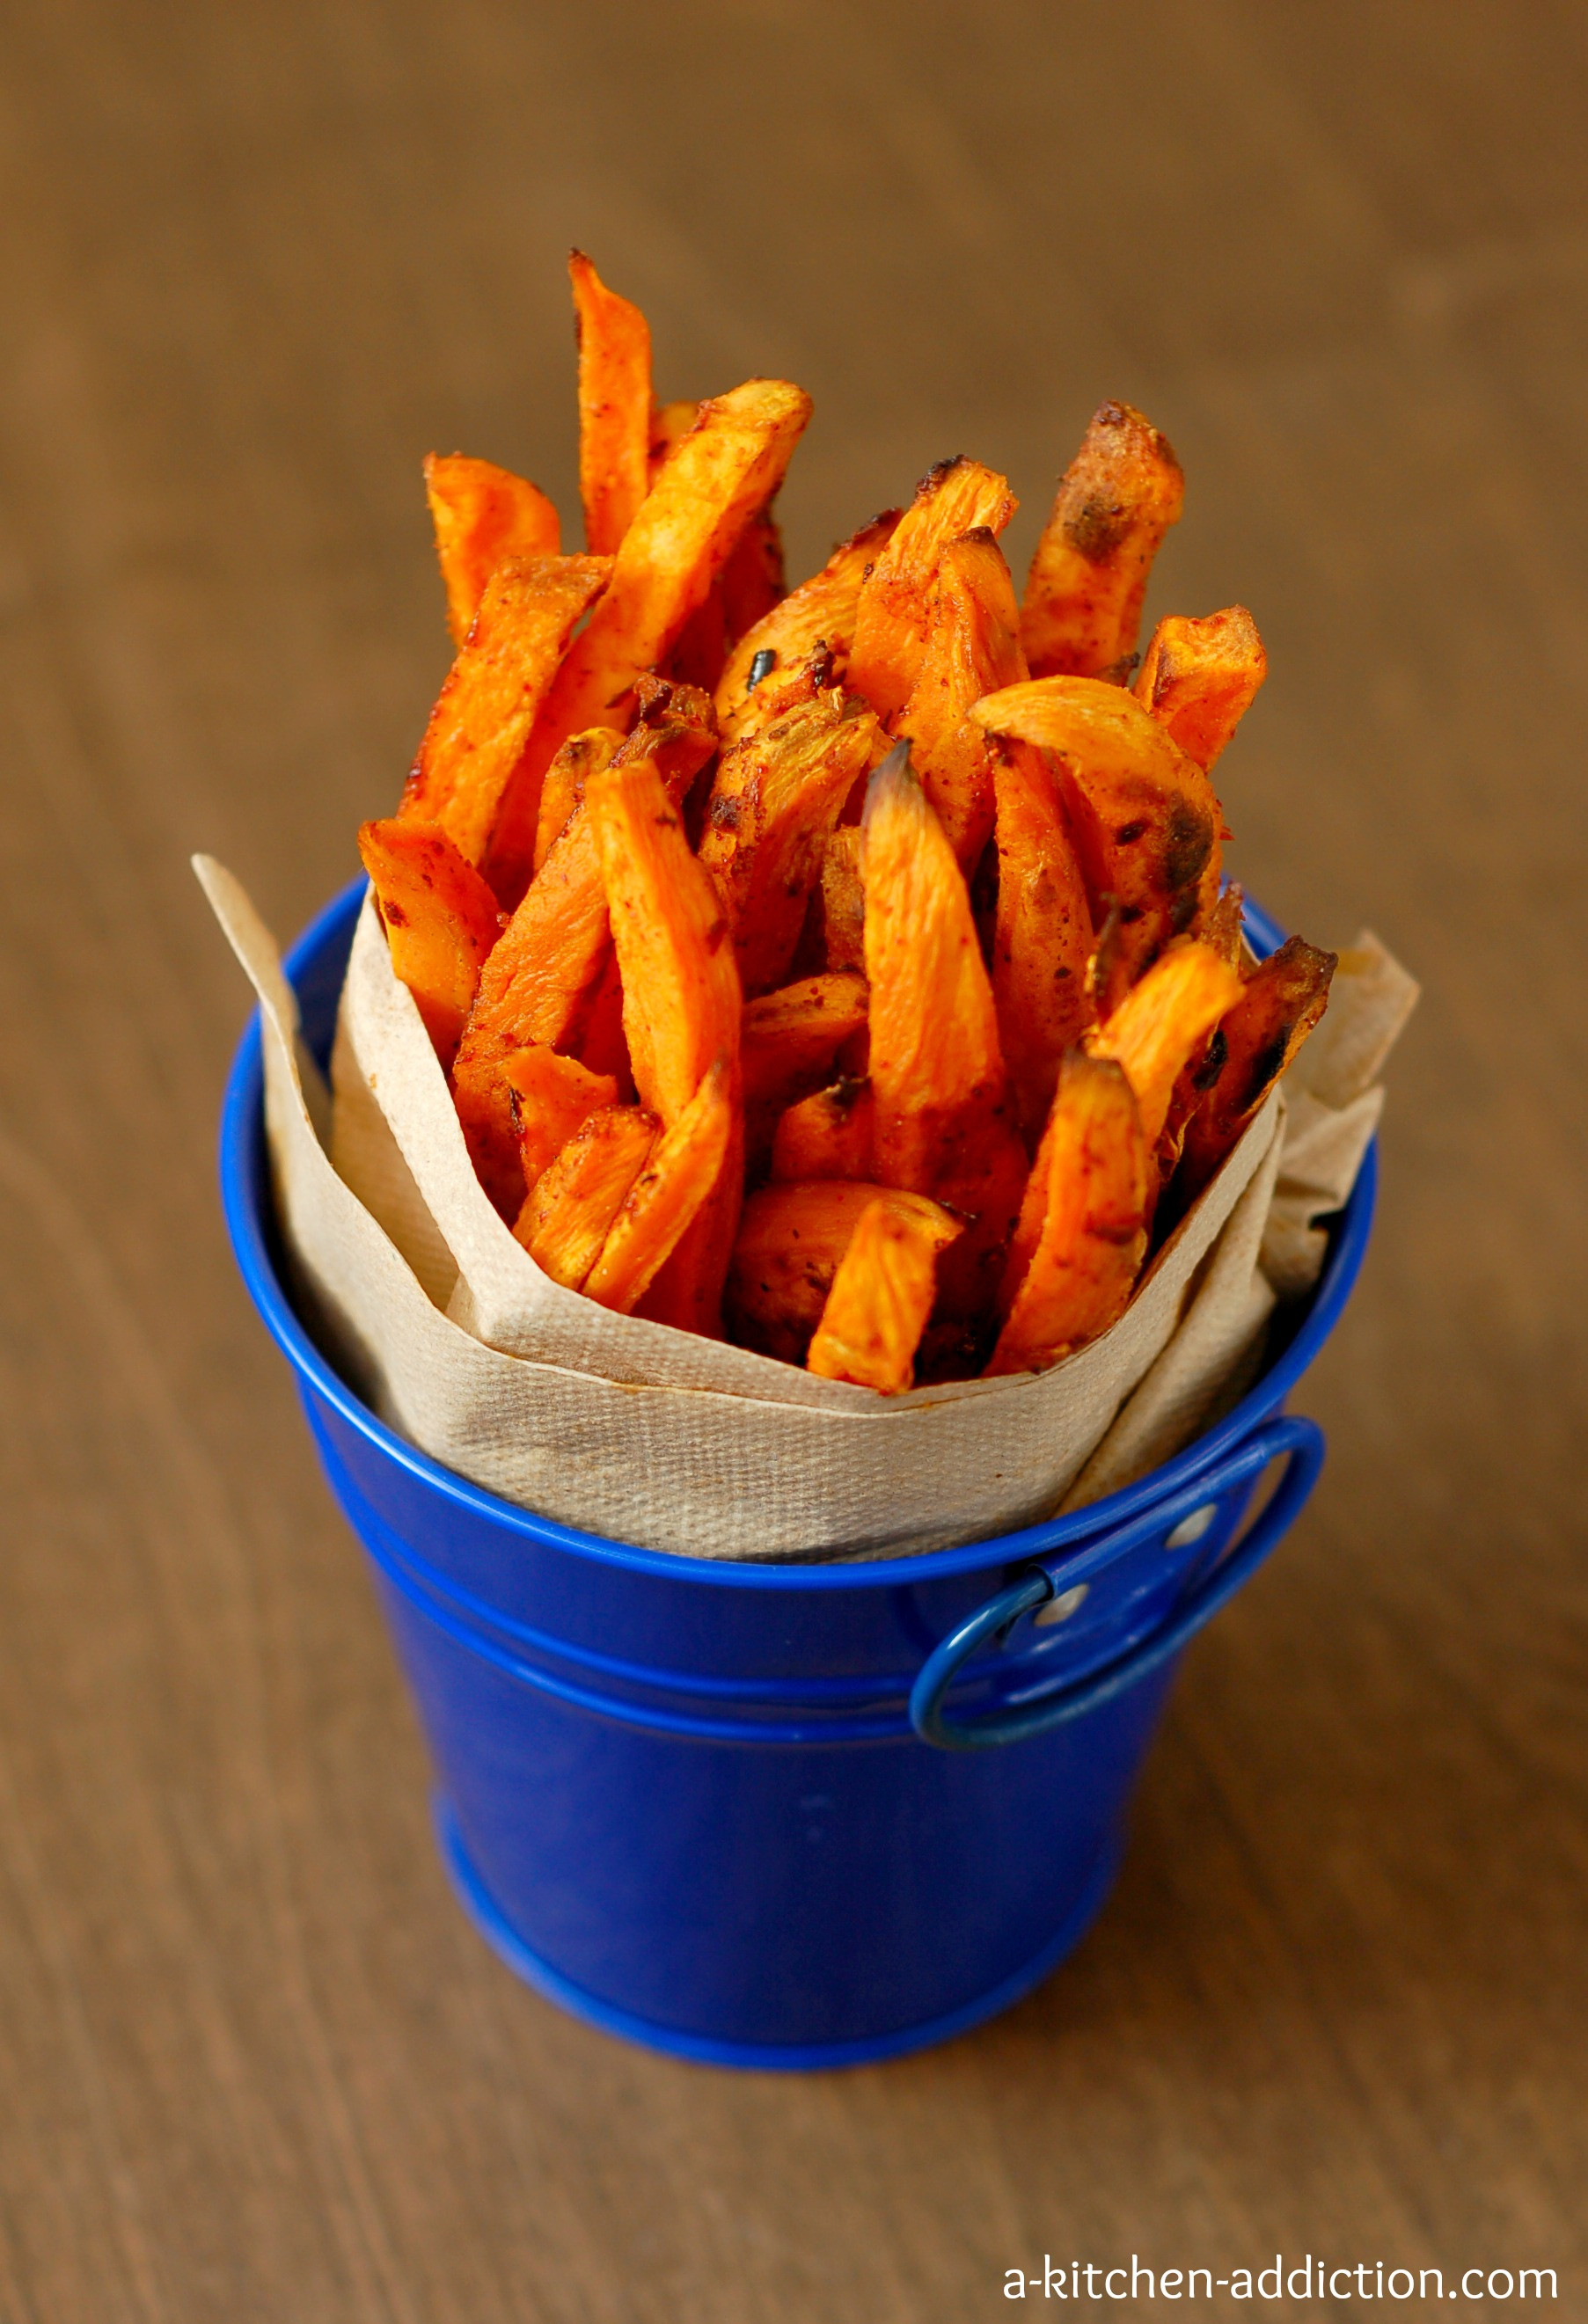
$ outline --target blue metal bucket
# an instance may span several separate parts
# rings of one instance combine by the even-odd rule
[[[1273,1549],[1307,1499],[1323,1460],[1321,1431],[1281,1406],[1343,1310],[1368,1240],[1375,1181],[1371,1153],[1336,1227],[1321,1286],[1258,1384],[1223,1421],[1146,1480],[1074,1515],[955,1551],[853,1565],[738,1565],[646,1551],[552,1525],[463,1480],[392,1433],[344,1384],[305,1333],[282,1286],[263,1135],[258,1019],[242,1041],[225,1102],[220,1167],[226,1219],[247,1288],[291,1365],[332,1489],[369,1556],[438,1770],[440,1847],[465,1906],[507,1963],[551,1998],[605,2028],[696,2061],[813,2070],[875,2060],[947,2038],[1020,1998],[1076,1944],[1103,1902],[1118,1860],[1125,1806],[1185,1644]],[[317,919],[288,960],[311,1048],[327,1056],[362,881]],[[1260,1476],[1277,1459],[1285,1470],[1256,1523],[1231,1547]],[[1254,943],[1277,943],[1279,931],[1248,907]]]

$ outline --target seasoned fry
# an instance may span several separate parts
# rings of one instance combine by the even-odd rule
[[[569,797],[580,796],[595,761],[610,765],[613,756],[653,758],[674,803],[680,802],[697,772],[716,750],[716,717],[709,696],[697,687],[662,679],[643,672],[635,682],[632,698],[633,725],[616,752],[607,754],[605,744],[596,743],[581,753],[577,736],[562,745],[539,786],[517,779],[509,788],[493,833],[486,870],[496,892],[510,908],[518,902],[567,824]],[[610,724],[586,731],[595,734],[617,733]]]
[[[778,1120],[771,1146],[771,1177],[774,1183],[842,1179],[869,1181],[874,1176],[874,1102],[867,1077],[847,1076],[788,1107]]]
[[[854,782],[865,768],[879,731],[875,715],[836,688],[768,726],[748,734],[722,758],[711,791],[698,857],[716,884],[731,929],[745,995],[766,993],[786,977],[799,939],[809,897],[820,876],[826,842]]]
[[[763,620],[782,602],[787,591],[782,538],[770,502],[758,511],[725,564],[718,586],[722,595],[725,637],[730,648]]]
[[[870,994],[870,1068],[875,1099],[878,1171],[882,1182],[929,1194],[959,1169],[1005,1106],[1005,1077],[992,990],[977,943],[965,883],[943,832],[910,769],[908,744],[900,743],[871,779],[864,808],[865,956]]]
[[[516,1129],[523,1186],[531,1191],[549,1164],[591,1114],[616,1104],[620,1093],[615,1077],[591,1072],[585,1065],[540,1044],[516,1052],[503,1064],[503,1076],[512,1093],[512,1111]]]
[[[836,1273],[862,1213],[882,1195],[892,1201],[896,1215],[914,1215],[930,1223],[944,1217],[940,1206],[925,1198],[873,1185],[828,1180],[818,1184],[771,1185],[746,1200],[734,1251],[726,1299],[735,1339],[767,1354],[802,1365]]]
[[[752,517],[774,494],[810,412],[809,397],[785,382],[753,381],[703,405],[697,423],[675,448],[620,543],[606,594],[568,653],[534,728],[518,778],[537,802],[543,770],[568,735],[609,718],[632,691],[639,674],[664,664],[690,615],[708,593]]]
[[[820,1376],[870,1387],[885,1395],[904,1393],[913,1385],[915,1359],[936,1296],[937,1253],[963,1232],[962,1222],[939,1210],[935,1220],[923,1217],[915,1201],[902,1209],[898,1194],[876,1196],[861,1213],[835,1277],[806,1360],[808,1370]]]
[[[649,481],[652,485],[661,467],[679,442],[696,424],[700,408],[697,401],[680,400],[654,407],[651,414],[649,440]]]
[[[743,1343],[875,1392],[1044,1367],[1107,1329],[1129,1300],[1148,1250],[1214,1173],[1324,1009],[1334,957],[1296,942],[1253,969],[1237,888],[1220,897],[1223,818],[1208,775],[1265,678],[1264,647],[1245,608],[1160,621],[1132,685],[1148,574],[1184,495],[1173,449],[1131,406],[1103,403],[1058,489],[1020,607],[998,537],[1017,507],[1005,478],[965,456],[944,461],[787,595],[774,503],[811,404],[788,382],[754,379],[708,402],[653,402],[649,327],[577,250],[569,260],[579,343],[580,480],[588,554],[561,556],[556,513],[532,484],[485,461],[430,456],[424,466],[457,651],[394,818],[360,833],[392,954],[438,1050],[478,1183],[552,1278],[623,1314],[714,1336],[728,1323]]]
[[[1001,1038],[1020,1126],[1033,1139],[1047,1118],[1063,1056],[1092,1022],[1094,1009],[1088,971],[1094,938],[1091,912],[1062,794],[1040,752],[1029,743],[1008,739],[992,745],[998,873],[992,946],[992,982]]]
[[[620,759],[586,785],[586,807],[596,826],[624,996],[624,1027],[640,1095],[669,1129],[678,1120],[716,1058],[738,1055],[742,991],[716,890],[689,850],[679,816],[653,765],[643,760],[625,764]]]
[[[608,560],[591,557],[511,558],[496,568],[485,588],[467,638],[440,690],[406,785],[400,811],[404,817],[440,824],[469,862],[479,864],[538,711],[551,687],[572,630],[607,582]]]
[[[620,1084],[625,1102],[633,1091],[632,1067],[623,1027],[623,994],[621,973],[614,950],[608,950],[603,973],[585,1011],[577,1042],[578,1058],[593,1072],[613,1075]]]
[[[831,971],[851,968],[864,971],[864,885],[862,853],[862,834],[858,825],[842,825],[830,835],[824,852],[821,881],[823,924],[827,966]]]
[[[669,658],[669,669],[689,684],[711,693],[718,681],[728,650],[721,578],[719,575],[701,604],[693,611]]]
[[[1149,1150],[1134,1095],[1120,1065],[1072,1051],[1064,1062],[1051,1116],[1037,1157],[1005,1286],[1006,1319],[986,1373],[991,1377],[1045,1369],[1109,1328],[1127,1305],[1145,1253]]]
[[[764,1160],[777,1121],[789,1105],[830,1079],[840,1050],[866,1031],[869,991],[863,975],[851,971],[813,975],[747,1002],[743,1018],[742,1056],[748,1144],[752,1167]]]
[[[581,806],[552,849],[488,960],[454,1066],[454,1097],[477,1175],[505,1219],[516,1215],[524,1194],[510,1090],[503,1069],[514,1053],[538,1044],[567,1052],[576,1048],[609,953],[609,922],[597,842],[586,807]]]
[[[579,1054],[589,1068],[627,1080],[620,988],[613,975],[606,890],[596,833],[582,798],[524,895],[492,958],[454,1067],[455,1098],[476,1170],[505,1218],[515,1213],[522,1195],[505,1061],[518,1049],[539,1043]],[[676,803],[714,746],[710,706],[698,691],[643,680],[642,721],[607,762],[607,766],[647,765],[669,802]],[[605,752],[604,742],[590,752],[585,788]]]
[[[546,1274],[570,1289],[579,1289],[601,1252],[614,1222],[661,1132],[656,1115],[638,1107],[620,1105],[593,1113],[565,1146],[527,1196],[513,1228],[514,1235]]]
[[[1179,1188],[1187,1203],[1212,1178],[1325,1010],[1337,956],[1293,937],[1252,970],[1233,1008],[1221,1019],[1208,1058],[1209,1075],[1203,1099],[1186,1123]]]
[[[720,1184],[734,1135],[736,1110],[732,1066],[725,1057],[717,1060],[674,1124],[660,1137],[619,1209],[599,1255],[583,1285],[586,1296],[617,1313],[632,1313]]]
[[[587,549],[595,555],[614,556],[650,487],[649,461],[651,436],[651,339],[642,310],[606,289],[587,256],[575,249],[569,259],[578,348],[579,473]]]
[[[902,516],[862,585],[855,613],[848,680],[885,721],[891,721],[907,702],[919,672],[927,629],[928,594],[946,544],[979,528],[1000,533],[1018,506],[1005,478],[963,456],[938,464],[920,481],[911,508]]]
[[[874,1094],[876,1175],[882,1182],[935,1195],[970,1223],[939,1272],[942,1319],[971,1326],[989,1313],[1028,1174],[1027,1153],[1013,1124],[992,986],[982,958],[966,886],[946,840],[909,766],[908,745],[900,744],[872,777],[864,807],[865,954],[871,991],[869,1068]]]
[[[392,818],[365,823],[358,834],[359,850],[375,893],[396,975],[410,990],[443,1068],[450,1070],[484,967],[500,933],[501,920],[493,894],[437,825]]]
[[[968,878],[992,830],[994,811],[991,752],[986,734],[969,719],[970,707],[983,696],[1023,680],[1028,675],[1019,637],[1019,619],[1010,570],[992,532],[983,527],[946,544],[928,601],[924,650],[914,685],[897,723],[897,732],[910,741],[912,766]]]
[[[532,869],[538,872],[582,799],[588,774],[609,764],[624,739],[616,728],[597,726],[565,742],[547,771],[539,806]]]
[[[1136,645],[1148,576],[1164,534],[1182,513],[1183,472],[1169,443],[1140,413],[1124,403],[1106,401],[1094,413],[1076,457],[1064,476],[1029,568],[1021,616],[1022,634],[1030,671],[1037,678],[1063,674],[1101,678],[1129,658]]]
[[[491,574],[509,557],[556,557],[560,548],[560,523],[555,507],[532,483],[486,460],[431,454],[425,458],[423,472],[448,605],[448,623],[455,648],[462,648]]]
[[[806,664],[820,642],[841,662],[846,660],[853,640],[856,608],[863,578],[886,545],[900,519],[898,511],[882,513],[835,549],[824,568],[791,592],[735,642],[716,689],[716,706],[725,747],[762,720],[768,696],[760,693],[772,678],[782,683],[789,673]]]
[[[640,1098],[673,1130],[718,1059],[729,1061],[728,1120],[720,1169],[709,1194],[692,1214],[645,1299],[651,1316],[714,1336],[720,1331],[720,1301],[743,1193],[743,1120],[738,1068],[742,998],[737,967],[716,890],[693,853],[656,768],[643,760],[624,765],[621,757],[586,786],[586,808],[596,823],[623,987],[623,1024]]]
[[[713,586],[712,595],[720,601],[710,629],[719,628],[725,644],[731,644],[777,605],[787,593],[781,538],[770,498],[755,513]],[[675,447],[697,423],[701,407],[696,401],[678,401],[656,408],[652,415],[651,437],[651,477],[652,484]],[[693,616],[676,651],[676,660],[683,658],[688,635],[697,616]]]
[[[1211,1032],[1242,996],[1241,976],[1208,945],[1181,938],[1170,945],[1087,1042],[1089,1054],[1121,1064],[1137,1101],[1143,1134],[1149,1146],[1155,1146],[1164,1129],[1177,1080],[1188,1063],[1202,1051]]]
[[[1128,691],[1090,678],[1054,677],[1008,688],[977,703],[972,715],[985,729],[1056,753],[1062,761],[1076,850],[1098,918],[1108,908],[1118,915],[1100,969],[1099,1013],[1106,1017],[1172,936],[1192,931],[1218,898],[1223,814],[1205,775]]]
[[[1180,1160],[1186,1125],[1219,1070],[1225,1052],[1215,1025],[1210,1036],[1196,1043],[1174,1084],[1165,1120],[1158,1137],[1154,1156],[1158,1182],[1153,1201],[1173,1176]],[[1197,941],[1213,950],[1229,969],[1241,972],[1244,955],[1242,935],[1243,890],[1239,883],[1231,883],[1202,922]]]
[[[1132,689],[1184,752],[1207,772],[1223,750],[1267,676],[1267,657],[1253,619],[1244,607],[1235,606],[1200,619],[1169,615],[1158,624]]]

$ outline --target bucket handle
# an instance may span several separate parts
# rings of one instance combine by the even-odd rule
[[[1115,1661],[1076,1683],[1029,1704],[962,1721],[949,1718],[945,1703],[948,1689],[977,1646],[1057,1594],[1058,1584],[1043,1566],[1028,1567],[941,1642],[924,1664],[911,1690],[909,1713],[918,1737],[938,1748],[963,1751],[988,1748],[1033,1738],[1091,1711],[1136,1683],[1178,1651],[1228,1600],[1270,1554],[1307,1502],[1323,1464],[1325,1441],[1317,1425],[1303,1416],[1281,1416],[1262,1425],[1233,1452],[1175,1495],[1094,1547],[1108,1561],[1151,1536],[1167,1536],[1186,1516],[1213,1503],[1282,1456],[1288,1462],[1279,1485],[1244,1538],[1198,1586],[1167,1623]]]

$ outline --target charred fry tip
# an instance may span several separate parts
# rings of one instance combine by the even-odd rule
[[[1168,438],[1142,411],[1121,399],[1105,399],[1095,410],[1089,424],[1089,429],[1106,430],[1127,429],[1141,431],[1149,440],[1152,453],[1178,473],[1183,474],[1182,465]]]
[[[915,488],[915,498],[919,501],[929,499],[936,493],[946,478],[958,468],[969,465],[972,456],[963,452],[946,457],[934,464],[919,481]]]
[[[875,815],[901,805],[925,807],[925,794],[911,764],[908,737],[896,742],[879,764],[869,779],[861,822],[861,830],[865,831]]]

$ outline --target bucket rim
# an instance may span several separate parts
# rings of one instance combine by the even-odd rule
[[[218,1158],[222,1206],[235,1257],[251,1299],[304,1390],[311,1389],[374,1448],[456,1506],[543,1546],[660,1577],[740,1589],[861,1590],[946,1579],[1081,1545],[1192,1482],[1282,1404],[1332,1332],[1356,1283],[1371,1232],[1377,1187],[1377,1139],[1371,1141],[1348,1202],[1333,1223],[1324,1270],[1303,1319],[1284,1349],[1228,1414],[1171,1459],[1132,1483],[1074,1512],[950,1549],[839,1562],[740,1561],[646,1548],[569,1527],[505,1499],[434,1460],[379,1418],[321,1353],[300,1322],[275,1265],[258,1195],[270,1185],[264,1143],[261,1017],[255,1006],[235,1051],[222,1103]],[[283,956],[283,971],[295,991],[328,947],[355,919],[368,883],[360,876],[317,914]],[[1244,911],[1249,932],[1264,954],[1284,940],[1279,926],[1248,898]]]

